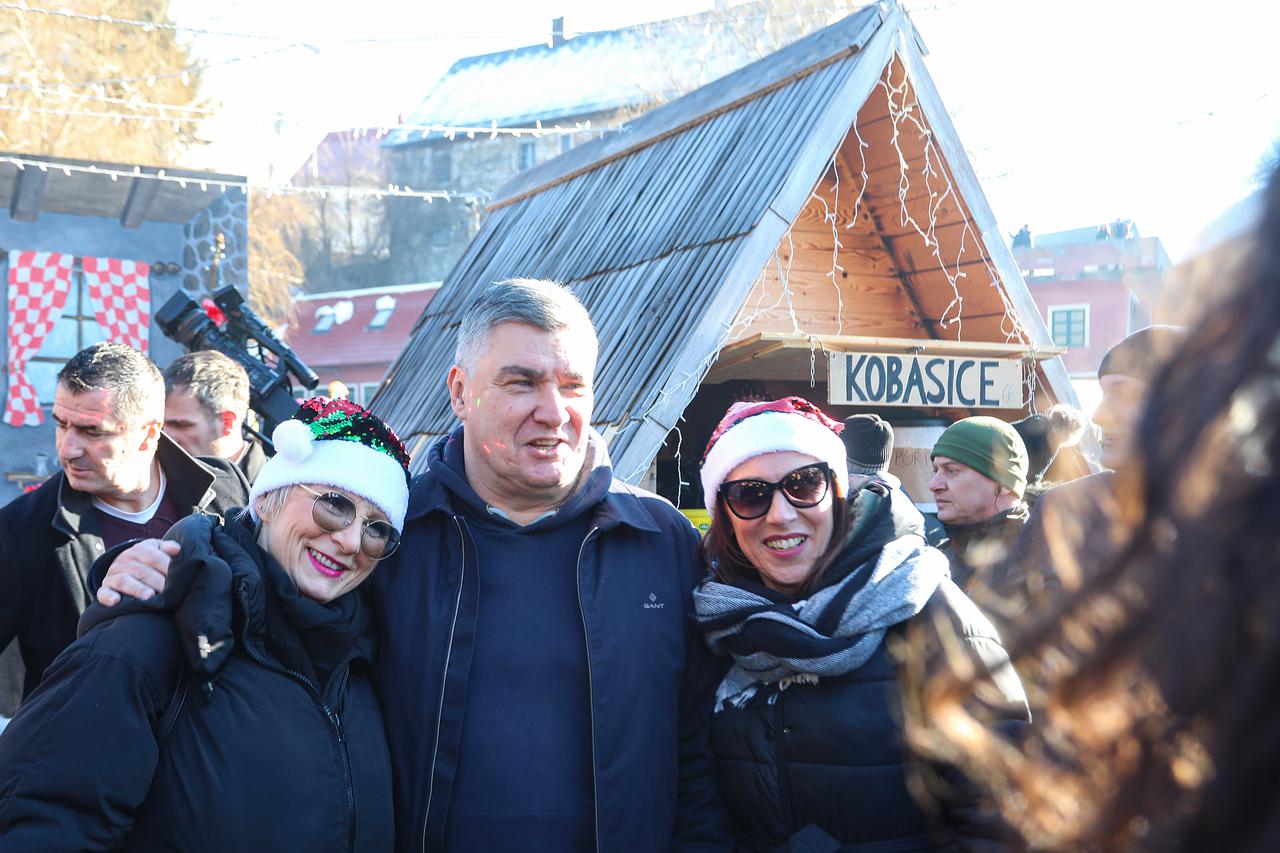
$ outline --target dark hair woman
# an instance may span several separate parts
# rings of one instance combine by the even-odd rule
[[[909,638],[924,658],[941,653],[932,622],[946,622],[964,639],[955,651],[989,677],[986,711],[993,724],[1019,728],[1029,720],[1025,696],[992,627],[947,576],[947,559],[922,541],[923,519],[903,493],[869,481],[851,495],[840,426],[807,401],[793,398],[732,406],[711,438],[701,469],[705,497],[713,521],[704,543],[712,575],[694,592],[698,618],[711,649],[733,661],[717,692],[711,735],[722,791],[740,844],[748,850],[795,849],[890,850],[943,850],[968,838],[1001,839],[1001,821],[968,795],[962,780],[950,778],[949,794],[917,800],[910,789],[914,780],[940,779],[912,756],[900,724],[904,695],[901,669],[918,658],[899,659],[890,647],[894,638]]]
[[[81,621],[81,637],[60,655],[0,738],[0,848],[8,850],[391,850],[393,842],[391,775],[381,716],[369,677],[374,629],[359,586],[397,545],[407,506],[408,456],[387,425],[352,403],[315,398],[273,432],[277,454],[264,465],[250,493],[250,512],[184,518],[168,534],[181,543],[163,598],[88,609]]]
[[[1215,278],[1216,304],[1208,304],[1169,362],[1155,374],[1132,442],[1134,461],[1118,472],[1110,544],[1075,588],[1061,596],[1012,642],[1016,660],[1043,671],[1045,719],[1023,749],[1012,750],[1000,739],[971,727],[959,709],[972,688],[963,672],[932,683],[917,727],[938,751],[958,758],[1003,801],[1028,841],[1041,848],[1131,851],[1276,851],[1280,842],[1280,733],[1275,719],[1280,701],[1280,471],[1280,169],[1263,193],[1264,211],[1242,285],[1226,288]],[[1055,546],[1068,554],[1099,538],[1099,530],[1057,529]],[[1225,258],[1214,258],[1215,274]]]

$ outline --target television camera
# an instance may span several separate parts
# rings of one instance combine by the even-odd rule
[[[245,369],[250,381],[250,406],[259,416],[260,430],[250,430],[269,451],[273,450],[269,437],[276,426],[293,415],[299,405],[291,390],[296,384],[311,390],[318,384],[318,376],[299,359],[295,352],[278,338],[246,302],[242,294],[232,286],[224,286],[201,306],[180,290],[155,313],[155,321],[164,334],[190,351],[210,349],[216,350],[233,359]]]

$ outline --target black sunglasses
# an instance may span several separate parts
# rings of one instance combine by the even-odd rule
[[[733,514],[743,520],[751,520],[765,515],[772,506],[774,491],[779,489],[790,504],[797,508],[810,508],[820,503],[828,494],[831,478],[830,466],[823,461],[798,468],[788,473],[779,482],[769,482],[757,479],[745,479],[726,481],[720,486],[719,495]]]
[[[335,532],[347,529],[357,518],[356,506],[351,499],[338,492],[318,492],[302,484],[295,484],[314,497],[312,509],[313,521],[325,532]],[[390,556],[399,545],[400,534],[387,520],[364,518],[359,550],[367,557],[377,560]]]

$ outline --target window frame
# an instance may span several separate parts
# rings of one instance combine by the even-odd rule
[[[1071,349],[1081,349],[1090,347],[1091,329],[1091,305],[1087,303],[1078,303],[1074,304],[1061,304],[1046,306],[1046,323],[1054,346],[1062,346]],[[1078,344],[1069,343],[1071,334],[1071,322],[1070,315],[1075,312],[1081,312],[1083,318],[1082,343]],[[1061,343],[1055,333],[1055,317],[1059,314],[1067,315],[1066,336],[1068,343]]]
[[[70,285],[66,303],[57,323],[61,323],[69,319],[76,321],[76,338],[75,349],[66,356],[45,354],[45,350],[57,324],[52,328],[42,344],[40,351],[29,359],[27,364],[50,364],[57,365],[59,369],[71,358],[86,347],[85,322],[91,323],[99,331],[100,335],[95,342],[109,340],[108,336],[99,324],[94,314],[80,258],[76,257],[73,263]],[[44,399],[36,379],[28,373],[28,378],[37,393],[38,405],[42,407],[52,406],[57,385],[56,378],[49,390],[49,399]],[[74,311],[68,309],[73,299],[77,304]]]

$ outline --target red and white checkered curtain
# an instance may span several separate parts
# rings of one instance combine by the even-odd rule
[[[26,364],[37,354],[45,339],[62,314],[70,288],[74,256],[62,253],[29,251],[10,251],[9,256],[8,293],[8,398],[2,421],[13,426],[38,425],[44,421],[36,391],[26,376]]]
[[[102,257],[83,257],[82,264],[88,293],[95,318],[110,341],[126,344],[146,354],[149,346],[149,321],[150,315],[149,266],[146,262]]]

